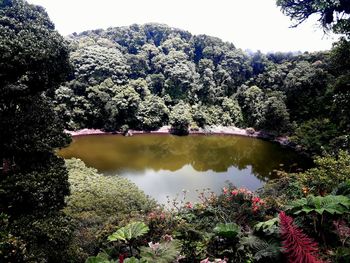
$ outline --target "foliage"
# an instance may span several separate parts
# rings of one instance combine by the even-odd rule
[[[266,221],[257,223],[254,227],[255,230],[258,231],[262,231],[267,234],[271,235],[277,233],[278,231],[279,218],[277,217],[270,219]]]
[[[190,112],[190,106],[181,101],[173,107],[169,117],[169,121],[173,133],[181,135],[188,134],[188,129],[192,119]]]
[[[277,5],[281,7],[283,12],[298,23],[294,26],[296,26],[308,19],[311,15],[316,14],[319,16],[318,22],[322,25],[324,29],[330,29],[337,33],[350,34],[350,23],[349,18],[350,12],[349,5],[348,1],[328,1],[324,0],[316,1],[317,0],[309,1],[287,0],[277,0]]]
[[[44,9],[21,0],[8,0],[0,2],[0,149],[1,172],[0,180],[0,211],[8,215],[8,221],[5,235],[1,242],[1,254],[10,256],[5,261],[14,261],[61,262],[62,255],[66,254],[72,231],[71,222],[59,212],[65,205],[65,198],[69,193],[68,176],[63,160],[55,156],[54,149],[65,146],[69,141],[69,137],[63,133],[63,126],[53,107],[48,95],[52,95],[61,82],[65,81],[70,69],[69,60],[69,51],[66,41],[58,34]]]
[[[142,222],[133,222],[121,228],[108,237],[108,240],[112,242],[113,241],[119,241],[117,240],[125,241],[129,241],[129,240],[137,238],[145,234],[149,231],[149,228]]]
[[[246,127],[262,130],[272,136],[293,135],[294,141],[302,146],[304,151],[319,154],[324,150],[331,151],[333,146],[340,149],[347,148],[345,136],[349,133],[349,93],[347,88],[349,81],[349,64],[343,59],[349,52],[348,41],[344,38],[337,43],[330,52],[299,53],[295,52],[262,54],[261,52],[247,53],[217,38],[202,35],[196,36],[184,31],[157,24],[146,24],[100,30],[87,31],[70,36],[70,58],[74,67],[74,78],[66,83],[53,95],[56,109],[63,117],[68,129],[96,128],[112,131],[120,130],[126,124],[129,129],[154,130],[164,125],[174,125],[173,132],[186,135],[188,126],[194,121],[200,127],[215,125]],[[283,10],[290,9],[283,5],[294,1],[278,1]],[[293,3],[293,7],[300,6],[301,10],[307,3]],[[318,2],[312,7],[320,6]]]
[[[289,262],[304,262],[311,263],[324,262],[318,259],[318,249],[317,244],[313,241],[300,230],[294,223],[293,219],[285,214],[284,212],[280,212],[279,216],[280,220],[281,233],[282,241],[284,252],[287,256]]]
[[[149,243],[149,247],[142,247],[140,252],[141,258],[147,262],[162,263],[174,262],[175,259],[180,255],[181,247],[181,242],[179,242],[179,240],[172,239],[168,239],[170,240],[163,240],[162,242],[158,243]]]
[[[313,153],[321,152],[323,150],[330,150],[329,146],[331,139],[337,136],[337,126],[328,119],[316,119],[305,122],[296,129],[294,138],[293,136],[291,140]]]
[[[121,222],[128,222],[132,218],[136,218],[145,213],[152,210],[156,205],[154,201],[150,199],[132,183],[125,179],[118,176],[101,176],[95,169],[86,167],[84,163],[80,160],[74,158],[65,161],[69,172],[69,181],[71,189],[71,194],[67,199],[67,206],[64,210],[66,214],[73,218],[76,223],[76,228],[70,250],[73,257],[78,258],[83,260],[90,254],[94,253],[100,241],[105,239],[107,232],[118,227]]]
[[[306,197],[308,198],[304,198],[293,201],[287,208],[296,214],[304,213],[308,214],[313,212],[321,215],[326,212],[330,214],[342,214],[350,212],[350,200],[348,197],[339,195],[338,196],[328,195],[324,197],[320,196],[314,196],[310,195]]]
[[[219,236],[227,238],[232,238],[236,237],[239,233],[240,232],[240,228],[237,224],[233,223],[220,223],[214,228],[214,232]]]
[[[262,261],[266,260],[269,262],[279,262],[281,258],[280,259],[281,250],[279,242],[277,242],[273,240],[265,240],[251,234],[247,234],[249,235],[241,238],[240,243],[240,247],[239,249],[246,253],[251,253],[252,255],[252,259],[259,262],[261,259]]]
[[[344,151],[340,151],[337,156],[333,156],[316,157],[314,161],[316,166],[316,167],[310,169],[305,172],[298,175],[300,177],[300,181],[307,189],[309,193],[319,194],[323,195],[327,193],[331,193],[339,184],[349,179],[350,171],[350,155]]]

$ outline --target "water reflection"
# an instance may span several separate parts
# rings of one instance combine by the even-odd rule
[[[81,159],[89,166],[94,167],[106,174],[119,174],[128,178],[137,184],[146,192],[160,201],[164,202],[167,195],[173,196],[184,189],[192,190],[190,195],[194,195],[194,189],[200,189],[209,187],[214,191],[219,191],[227,180],[238,186],[244,186],[254,191],[265,181],[274,176],[271,172],[282,164],[288,169],[296,162],[300,168],[306,165],[305,160],[292,151],[283,148],[278,145],[261,140],[250,138],[234,136],[192,136],[180,137],[168,135],[139,135],[131,137],[100,135],[98,136],[87,136],[75,138],[72,144],[58,153],[65,158],[77,157]]]

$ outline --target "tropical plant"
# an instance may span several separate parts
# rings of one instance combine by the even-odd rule
[[[238,250],[243,252],[244,253],[250,253],[252,254],[252,258],[257,261],[264,259],[269,261],[270,262],[278,262],[280,259],[281,250],[279,242],[276,240],[271,239],[267,241],[263,239],[249,233],[248,236],[245,236],[240,239],[239,246]]]
[[[305,198],[299,199],[294,201],[286,208],[297,215],[303,213],[307,214],[312,213],[316,213],[322,215],[325,213],[333,214],[342,214],[350,212],[350,200],[348,197],[340,195],[334,196],[335,195],[330,195],[323,197],[310,195]]]
[[[217,235],[222,237],[231,239],[236,237],[240,232],[240,226],[234,223],[219,223],[213,230]]]
[[[108,237],[109,242],[118,241],[123,241],[128,242],[133,239],[135,239],[147,233],[148,233],[149,229],[147,225],[146,225],[142,222],[133,222],[119,229]]]
[[[289,263],[290,262],[320,263],[324,261],[319,259],[317,243],[313,241],[307,236],[295,225],[293,219],[285,214],[282,210],[279,215],[280,221],[281,237],[282,239],[283,251],[286,255]]]
[[[279,221],[279,219],[280,218],[276,217],[269,220],[262,222],[257,223],[254,227],[255,230],[257,231],[261,231],[265,233],[265,234],[272,235],[278,233],[279,235],[279,225],[278,227]]]
[[[166,240],[161,241],[163,242],[157,243],[149,243],[149,247],[141,247],[141,251],[140,254],[142,259],[148,262],[157,263],[169,263],[174,261],[180,254],[181,250],[181,246],[182,246],[180,241],[175,239],[170,239]]]

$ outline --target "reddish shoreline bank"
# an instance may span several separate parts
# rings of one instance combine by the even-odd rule
[[[291,146],[289,141],[287,137],[278,137],[274,138],[270,135],[260,131],[253,131],[239,128],[235,127],[224,127],[219,126],[215,127],[211,127],[207,129],[201,129],[194,131],[189,130],[189,135],[223,135],[242,136],[247,137],[258,138],[276,142],[284,146]],[[106,132],[99,129],[81,129],[83,130],[71,131],[65,130],[65,132],[69,134],[73,137],[76,137],[92,135],[124,135],[124,132]],[[159,129],[154,131],[150,131],[128,130],[127,136],[139,135],[144,134],[171,134],[170,130],[170,126],[164,126]]]

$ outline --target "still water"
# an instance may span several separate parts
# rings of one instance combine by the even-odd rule
[[[197,197],[196,189],[200,190],[208,188],[217,193],[229,182],[238,187],[245,187],[253,191],[259,188],[268,180],[273,178],[275,169],[282,169],[289,171],[308,166],[308,161],[303,157],[290,150],[269,142],[258,139],[238,136],[185,136],[181,137],[169,135],[138,135],[130,137],[111,135],[93,135],[89,136],[75,137],[69,147],[62,149],[58,154],[65,158],[75,157],[84,161],[87,166],[96,168],[100,172],[106,175],[120,175],[129,179],[137,185],[146,193],[162,203],[167,203],[167,196],[174,198],[178,194],[182,195],[182,190],[187,190],[187,200],[195,201]]]

